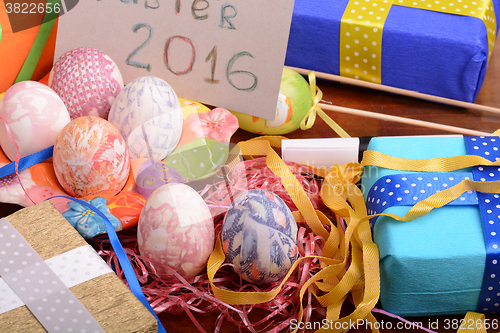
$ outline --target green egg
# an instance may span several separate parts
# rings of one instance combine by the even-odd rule
[[[298,129],[302,120],[313,104],[313,100],[310,91],[309,85],[305,78],[294,70],[284,67],[280,87],[280,92],[276,110],[276,115],[274,120],[268,120],[233,111],[231,111],[238,119],[240,128],[249,132],[259,134],[280,135],[289,133]]]
[[[177,149],[164,160],[164,164],[174,169],[180,173],[184,179],[190,181],[206,177],[214,173],[217,167],[226,163],[229,151],[228,144],[204,137],[200,137],[183,145]]]

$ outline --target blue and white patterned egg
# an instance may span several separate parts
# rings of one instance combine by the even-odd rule
[[[251,283],[260,284],[272,283],[280,279],[286,274],[298,257],[297,236],[297,224],[290,210],[283,200],[273,193],[262,189],[253,189],[239,195],[230,206],[224,218],[221,234],[221,240],[224,252],[226,256],[226,261],[235,265],[243,279]]]
[[[180,103],[176,94],[170,85],[162,79],[152,76],[145,76],[134,80],[127,84],[117,97],[111,108],[108,119],[120,132],[127,142],[131,158],[148,158],[156,160],[162,160],[174,150],[178,143],[182,134],[183,116]]]

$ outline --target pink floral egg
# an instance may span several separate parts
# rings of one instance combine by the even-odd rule
[[[127,181],[130,169],[130,159],[128,149],[121,135],[116,128],[107,121],[98,117],[87,116],[74,119],[61,130],[54,146],[53,162],[55,174],[60,184],[68,194],[77,197],[83,197],[87,195],[100,193],[104,191],[116,193],[121,190]]]
[[[154,268],[160,277],[167,281],[178,281],[173,273],[165,265],[169,266],[184,278],[189,279],[200,273],[205,267],[214,245],[214,226],[211,214],[206,204],[199,194],[189,186],[182,183],[168,183],[155,190],[147,200],[139,219],[137,237],[140,253],[151,260]]]
[[[66,105],[72,119],[82,116],[97,116],[107,119],[112,104],[123,88],[123,78],[116,64],[111,58],[101,51],[93,48],[85,47],[81,47],[72,50],[62,55],[54,65],[49,78],[49,85],[62,99]]]
[[[20,158],[49,147],[53,145],[56,138],[63,127],[70,122],[70,117],[68,111],[60,97],[50,88],[38,82],[32,81],[22,81],[10,87],[0,101],[0,144],[5,154],[11,161],[16,159],[17,151],[16,144],[19,148]],[[5,123],[10,131],[10,135],[6,128]]]

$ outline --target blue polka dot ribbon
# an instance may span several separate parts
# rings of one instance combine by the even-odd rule
[[[28,168],[36,164],[40,163],[49,158],[53,156],[53,146],[47,148],[24,157],[19,159],[17,168],[19,172],[20,171]],[[16,161],[13,161],[7,164],[0,168],[0,178],[7,176],[16,172]]]
[[[479,312],[488,313],[500,311],[500,251],[499,247],[500,243],[500,231],[498,227],[500,224],[500,205],[499,194],[485,193],[477,193],[478,201],[482,223],[486,249],[486,256],[485,269],[480,297],[477,310]],[[468,154],[480,156],[485,158],[493,162],[500,158],[499,144],[500,142],[500,137],[466,137],[465,142]],[[500,168],[497,166],[476,166],[472,168],[473,180],[482,182],[500,180]]]
[[[367,198],[367,209],[369,215],[379,214],[389,207],[406,205],[411,206],[438,192],[451,187],[467,179],[483,182],[500,180],[500,166],[474,166],[471,172],[433,173],[406,173],[384,176],[377,180],[369,191]],[[478,312],[488,313],[500,311],[500,229],[500,194],[488,193],[477,193],[473,191],[469,191],[447,204],[451,205],[478,205],[481,217],[486,249],[485,271],[477,309]],[[468,155],[480,156],[493,162],[500,159],[500,137],[464,137]],[[372,227],[376,221],[376,216],[371,219]]]
[[[381,213],[389,207],[406,205],[407,206],[413,206],[418,202],[438,192],[451,187],[467,179],[473,179],[473,174],[470,172],[456,172],[452,173],[414,173],[391,175],[385,176],[378,179],[371,188],[367,197],[367,208],[369,216]],[[465,193],[460,197],[449,203],[449,205],[478,205],[478,199],[475,191],[470,191]],[[373,227],[377,217],[370,219]]]

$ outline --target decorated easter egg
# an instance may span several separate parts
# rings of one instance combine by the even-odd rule
[[[0,101],[0,144],[6,155],[11,160],[15,160],[17,153],[16,144],[19,148],[20,158],[52,146],[61,129],[70,122],[70,117],[68,111],[60,97],[50,88],[40,83],[33,81],[22,81],[11,86]],[[10,133],[7,130],[4,124],[8,126]]]
[[[167,183],[177,183],[184,182],[184,180],[180,174],[174,169],[159,161],[147,159],[139,168],[137,172],[138,173],[135,180],[136,185],[135,190],[147,199],[157,188]]]
[[[69,112],[72,119],[82,116],[97,116],[107,119],[111,106],[123,87],[123,81],[122,76],[117,66],[111,58],[100,50],[88,47],[80,47],[67,52],[60,57],[54,65],[49,76],[49,85],[63,100]]]
[[[221,234],[221,241],[227,262],[234,264],[243,279],[249,282],[257,284],[271,283],[280,279],[286,274],[298,257],[297,236],[297,224],[290,210],[283,200],[273,193],[262,189],[252,189],[239,195],[231,204],[224,218]]]
[[[181,136],[183,124],[183,116],[180,103],[172,87],[165,81],[159,78],[151,76],[145,76],[134,80],[127,85],[120,94],[110,110],[109,121],[118,129],[125,139],[130,150],[131,158],[148,158],[158,160],[162,160],[175,149]]]
[[[313,104],[313,100],[310,91],[309,83],[298,73],[286,67],[283,70],[275,117],[272,121],[234,111],[230,111],[238,118],[239,125],[241,129],[254,133],[261,134],[280,135],[289,133],[298,129],[301,122]]]
[[[200,273],[205,267],[214,245],[214,226],[211,214],[205,202],[197,192],[187,185],[180,183],[168,183],[155,190],[147,200],[139,219],[137,234],[137,239],[140,253],[153,261],[153,266],[161,278],[170,281],[177,281],[175,275],[164,265],[168,265],[184,278],[189,279]]]
[[[228,144],[204,137],[200,137],[185,144],[177,149],[163,161],[169,167],[178,171],[183,178],[189,181],[206,177],[212,174],[218,166],[225,164],[227,160],[229,152]]]
[[[57,138],[54,146],[53,159],[54,172],[60,184],[67,193],[75,197],[80,197],[105,191],[116,193],[122,189],[126,182],[130,171],[130,159],[127,147],[123,138],[116,128],[107,121],[99,117],[87,116],[74,119],[63,128]]]

